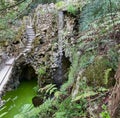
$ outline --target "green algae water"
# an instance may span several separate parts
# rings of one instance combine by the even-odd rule
[[[6,102],[4,106],[3,107],[2,109],[1,107],[0,114],[5,114],[4,116],[0,117],[1,118],[14,118],[14,115],[18,114],[20,111],[21,107],[25,104],[32,104],[32,99],[36,94],[34,90],[33,89],[37,84],[38,83],[34,80],[28,80],[30,81],[24,80],[26,81],[22,81],[20,84],[20,85],[16,90],[8,92],[3,97],[2,99],[7,101]]]

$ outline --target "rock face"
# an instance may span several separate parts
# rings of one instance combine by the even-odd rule
[[[22,55],[16,60],[12,75],[8,84],[9,87],[6,89],[10,89],[9,90],[17,87],[20,83],[21,78],[25,78],[30,79],[32,78],[32,75],[36,77],[37,77],[40,68],[44,66],[46,69],[46,74],[41,77],[40,75],[40,80],[37,82],[40,82],[39,85],[44,85],[44,83],[50,83],[52,80],[52,71],[51,69],[54,62],[53,59],[54,50],[55,52],[57,49],[55,43],[56,41],[57,43],[57,15],[56,13],[54,4],[49,4],[51,5],[39,5],[35,11],[32,21],[34,21],[34,25],[33,25],[36,35],[36,37],[32,43],[32,50],[28,53],[24,55]],[[9,47],[7,47],[9,54],[16,56],[17,55],[22,51],[25,46],[27,42],[27,35],[25,29],[25,20],[23,20],[23,24],[19,30],[18,35],[17,35],[15,40],[13,41]],[[24,74],[28,74],[26,75],[24,77]],[[45,78],[45,80],[41,80],[44,78]],[[20,39],[20,40],[17,39],[21,38]],[[24,72],[25,70],[26,72],[26,73]],[[12,49],[14,50],[11,50]]]
[[[11,44],[11,45],[7,46],[7,49],[10,55],[17,55],[17,53],[21,52],[25,46],[27,41],[27,36],[25,30],[25,25],[27,21],[30,17],[30,24],[32,21],[32,25],[34,29],[35,33],[35,38],[33,43],[32,41],[32,48],[30,52],[26,55],[23,55],[23,57],[21,57],[16,61],[15,72],[16,78],[18,74],[19,77],[22,69],[26,66],[31,68],[32,67],[35,72],[36,75],[37,73],[39,80],[38,78],[39,85],[43,85],[48,84],[52,82],[56,83],[58,82],[54,79],[57,78],[58,65],[56,62],[58,61],[59,55],[58,51],[60,42],[58,41],[59,27],[59,17],[58,12],[54,4],[52,3],[50,4],[40,5],[34,10],[34,14],[32,14],[33,17],[29,16],[23,18],[23,24],[19,30],[17,35],[15,39]],[[72,64],[75,59],[79,58],[78,66],[81,66],[83,62],[81,61],[83,60],[87,61],[88,60],[83,58],[87,58],[86,54],[87,56],[92,56],[87,53],[85,54],[85,52],[90,52],[91,53],[90,51],[95,49],[96,44],[94,47],[94,41],[95,40],[84,37],[84,33],[79,35],[78,34],[78,28],[79,30],[78,21],[78,17],[67,12],[68,11],[63,11],[64,18],[63,19],[64,25],[63,23],[62,30],[62,41],[63,39],[62,46],[62,50],[64,54],[62,62],[63,64],[63,60],[65,60],[69,63],[68,65]],[[109,44],[105,43],[99,42],[97,49],[98,53],[101,55],[103,55],[108,52],[111,46],[114,47],[115,43],[111,40]],[[44,67],[45,71],[44,75],[40,75],[39,70],[39,69],[43,67]],[[88,33],[87,37],[91,37],[91,33],[88,32]],[[76,52],[77,57],[74,56],[74,52]],[[91,58],[94,60],[94,57]],[[64,75],[66,72],[65,70]]]
[[[28,76],[32,76],[39,77],[38,82],[40,86],[43,86],[52,82],[58,85],[64,83],[62,82],[58,82],[57,79],[59,74],[60,77],[58,70],[58,66],[56,62],[57,60],[58,62],[59,54],[58,56],[59,43],[62,43],[58,41],[58,34],[59,26],[58,22],[59,22],[58,16],[58,12],[56,9],[54,4],[53,3],[51,4],[41,5],[41,4],[35,9],[35,13],[33,15],[33,19],[31,19],[36,36],[33,42],[32,43],[32,48],[30,52],[25,55],[21,55],[16,61],[14,66],[13,71],[10,82],[8,83],[9,87],[8,89],[12,89],[17,87],[20,84],[21,76],[24,78],[30,79],[32,78]],[[63,14],[65,15],[63,21],[64,22],[62,36],[63,44],[62,42],[63,47],[63,52],[64,54],[62,58],[62,68],[63,73],[62,78],[66,79],[63,81],[67,80],[67,74],[66,74],[70,65],[69,57],[71,61],[72,58],[70,48],[74,41],[74,34],[72,33],[75,26],[75,18],[74,18],[68,14],[64,13]],[[13,55],[17,55],[22,51],[25,46],[27,42],[27,35],[25,29],[25,24],[26,20],[25,19],[29,19],[29,17],[25,17],[21,26],[15,39],[7,48],[9,54]],[[45,74],[43,75],[39,75],[39,69],[43,67],[45,67]],[[24,74],[26,71],[27,75],[25,77]],[[32,73],[32,74],[29,73],[33,72]]]

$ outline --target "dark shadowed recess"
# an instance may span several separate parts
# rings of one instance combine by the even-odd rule
[[[62,61],[61,65],[58,66],[58,69],[57,67],[53,74],[53,80],[54,82],[52,83],[56,84],[56,85],[59,89],[61,85],[68,80],[68,74],[71,63],[69,60],[69,58],[65,57],[65,55],[63,52]]]
[[[19,81],[29,80],[36,79],[37,79],[37,75],[35,74],[35,70],[34,69],[31,65],[27,64],[28,65],[23,65],[21,68],[22,71],[20,76]]]

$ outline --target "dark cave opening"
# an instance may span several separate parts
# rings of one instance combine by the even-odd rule
[[[27,65],[23,65],[21,68],[21,72],[19,80],[20,82],[22,81],[35,80],[33,79],[37,80],[37,73],[36,75],[34,68],[29,64],[25,64]]]

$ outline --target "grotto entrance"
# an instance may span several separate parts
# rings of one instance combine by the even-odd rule
[[[30,64],[25,64],[27,65],[22,65],[21,69],[21,73],[19,79],[20,83],[22,81],[34,80],[33,79],[37,81],[37,76],[34,69]]]

